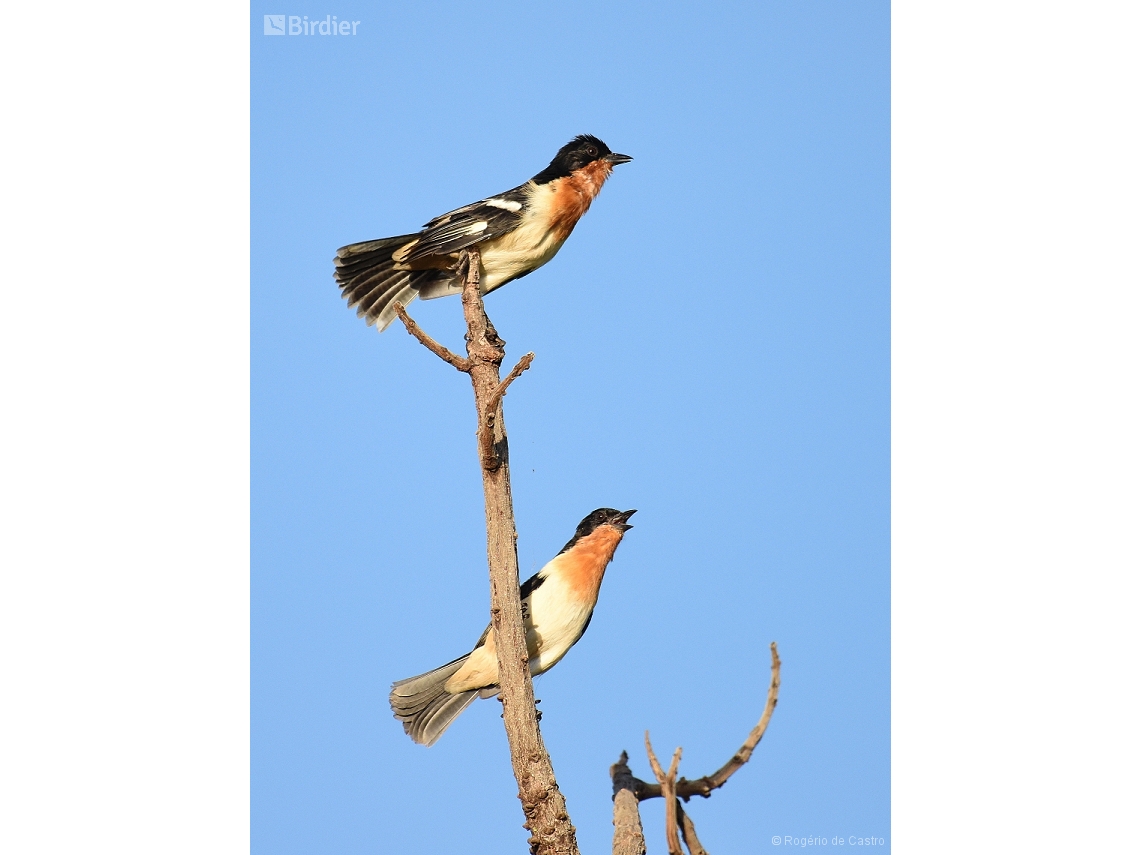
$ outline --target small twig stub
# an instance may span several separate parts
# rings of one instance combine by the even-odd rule
[[[532,365],[535,355],[532,351],[522,357],[507,376],[494,391],[487,402],[487,416],[493,415],[493,411],[505,395],[509,386],[525,371]]]
[[[614,792],[614,832],[612,848],[613,855],[645,855],[646,847],[643,829],[639,812],[636,786],[642,782],[634,778],[628,766],[628,754],[623,751],[618,761],[610,769]]]

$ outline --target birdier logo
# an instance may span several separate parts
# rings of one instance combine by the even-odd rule
[[[264,34],[268,36],[297,36],[301,35],[314,36],[355,36],[362,21],[338,20],[337,16],[328,15],[323,19],[311,19],[306,15],[302,16],[268,15],[264,16]]]

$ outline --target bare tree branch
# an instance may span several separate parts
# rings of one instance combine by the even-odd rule
[[[675,751],[668,773],[664,772],[653,750],[648,730],[645,732],[645,743],[648,757],[652,768],[657,779],[666,803],[665,812],[665,828],[667,847],[670,855],[684,855],[678,836],[678,820],[676,812],[678,801],[675,795],[676,777],[682,750],[679,746]]]
[[[684,810],[679,799],[674,798],[678,821],[680,825],[684,841],[689,851],[690,855],[708,855],[696,834],[695,826],[689,816]]]
[[[532,351],[523,356],[507,376],[493,392],[488,402],[488,407],[495,407],[506,393],[510,384],[520,377],[523,372],[529,368],[532,363],[535,355]]]
[[[503,420],[502,393],[506,391],[498,376],[506,348],[487,316],[479,290],[481,261],[478,249],[465,250],[465,278],[462,299],[467,329],[467,354],[479,427],[478,445],[484,489],[491,593],[491,615],[496,647],[503,715],[512,763],[526,820],[525,827],[531,831],[530,846],[534,855],[579,855],[576,836],[539,730],[521,610],[516,531],[511,491],[507,439]],[[485,449],[489,447],[497,463],[489,467]],[[486,413],[493,412],[494,418],[487,424]]]
[[[512,764],[526,821],[532,855],[579,855],[575,830],[570,820],[539,730],[519,596],[517,541],[510,481],[508,448],[503,415],[503,399],[510,385],[532,364],[534,353],[525,354],[502,381],[499,376],[506,345],[488,319],[480,292],[481,261],[478,249],[468,249],[462,254],[459,270],[464,279],[462,300],[467,329],[467,358],[461,358],[427,335],[397,302],[394,309],[410,334],[437,356],[471,377],[477,414],[477,442],[484,489],[491,596],[491,615],[499,672],[500,695]],[[677,747],[667,773],[662,770],[646,732],[646,749],[658,783],[651,785],[632,776],[625,751],[610,771],[614,787],[614,855],[645,855],[646,850],[638,803],[660,795],[666,798],[666,837],[670,855],[683,855],[678,829],[691,855],[707,855],[681,802],[695,795],[707,797],[747,762],[764,734],[777,703],[781,667],[775,642],[771,643],[772,677],[765,710],[739,751],[715,773],[692,782],[676,778],[683,749]]]
[[[612,851],[614,855],[645,855],[646,849],[644,834],[640,818],[636,788],[641,782],[632,775],[628,765],[628,754],[623,750],[618,761],[610,769],[614,793],[614,833]]]
[[[666,805],[665,814],[667,847],[671,855],[684,855],[678,835],[679,823],[677,812],[679,801],[675,795],[677,773],[683,749],[679,746],[674,753],[670,767],[662,783],[664,797]]]
[[[529,368],[534,358],[534,353],[530,352],[524,355],[508,375],[496,388],[488,399],[479,435],[481,459],[484,467],[493,469],[501,465],[501,458],[495,451],[493,438],[495,421],[497,416],[501,411],[501,402],[510,384]]]
[[[462,358],[431,338],[408,314],[401,303],[396,302],[392,305],[397,315],[403,323],[409,334],[416,338],[423,346],[443,360],[462,372],[471,373],[471,363],[469,359]]]
[[[758,724],[752,729],[741,748],[719,769],[711,775],[692,781],[682,778],[676,782],[676,795],[687,801],[694,796],[709,797],[714,790],[723,786],[733,774],[749,760],[756,746],[763,737],[777,703],[780,684],[780,662],[776,642],[771,643],[771,680],[766,705]],[[645,783],[639,792],[639,799],[644,800],[662,796],[662,786]]]
[[[775,642],[771,643],[772,673],[766,705],[758,723],[749,734],[742,746],[729,761],[712,775],[691,782],[676,776],[682,753],[681,747],[676,748],[668,773],[663,770],[653,749],[648,730],[645,735],[646,750],[650,764],[658,783],[650,784],[635,777],[629,769],[627,753],[623,751],[618,762],[609,768],[614,787],[615,817],[614,855],[644,855],[645,845],[637,803],[643,800],[663,796],[666,800],[666,839],[670,855],[683,855],[678,835],[679,828],[690,855],[709,855],[697,836],[694,823],[682,807],[681,799],[687,801],[693,795],[709,796],[712,791],[724,785],[734,772],[747,763],[766,730],[777,703],[780,683],[780,662],[777,646]]]

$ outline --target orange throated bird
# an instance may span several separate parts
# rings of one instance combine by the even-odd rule
[[[584,517],[573,537],[555,558],[519,587],[531,675],[538,676],[553,667],[583,635],[592,618],[604,573],[625,533],[633,527],[626,522],[635,512],[601,508]],[[493,698],[500,691],[494,630],[489,625],[470,653],[427,673],[395,682],[390,693],[391,708],[415,743],[433,745],[461,712],[478,697]]]
[[[419,233],[379,239],[343,246],[336,253],[334,276],[351,308],[382,332],[395,318],[395,302],[406,306],[417,297],[427,300],[462,292],[463,281],[457,266],[463,249],[478,248],[482,258],[481,294],[486,294],[541,267],[556,254],[603,187],[614,166],[633,160],[627,155],[613,153],[598,137],[582,134],[560,149],[550,165],[521,186],[431,219]]]

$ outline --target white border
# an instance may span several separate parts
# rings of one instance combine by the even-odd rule
[[[208,1],[192,8],[114,4],[11,7],[4,15],[4,124],[2,332],[3,411],[0,618],[0,781],[0,849],[7,852],[223,853],[248,851],[249,812],[248,471],[248,225],[249,33],[244,9]]]
[[[1137,413],[1137,152],[1137,6],[1123,3],[1047,4],[986,1],[947,5],[900,1],[893,6],[893,838],[898,852],[1118,851],[1134,842],[1136,739],[1131,721],[1136,665]]]
[[[193,26],[185,10],[103,6],[66,10],[12,9],[6,16],[5,91],[2,357],[4,417],[0,672],[3,687],[0,825],[3,848],[21,852],[239,852],[248,849],[248,30],[243,26]],[[900,852],[1106,851],[1130,841],[1137,745],[1130,719],[1135,647],[1137,305],[1136,10],[1129,4],[1046,5],[986,2],[941,6],[899,1],[893,23],[894,697],[894,841]],[[233,6],[211,2],[193,9],[197,21],[231,21]]]

